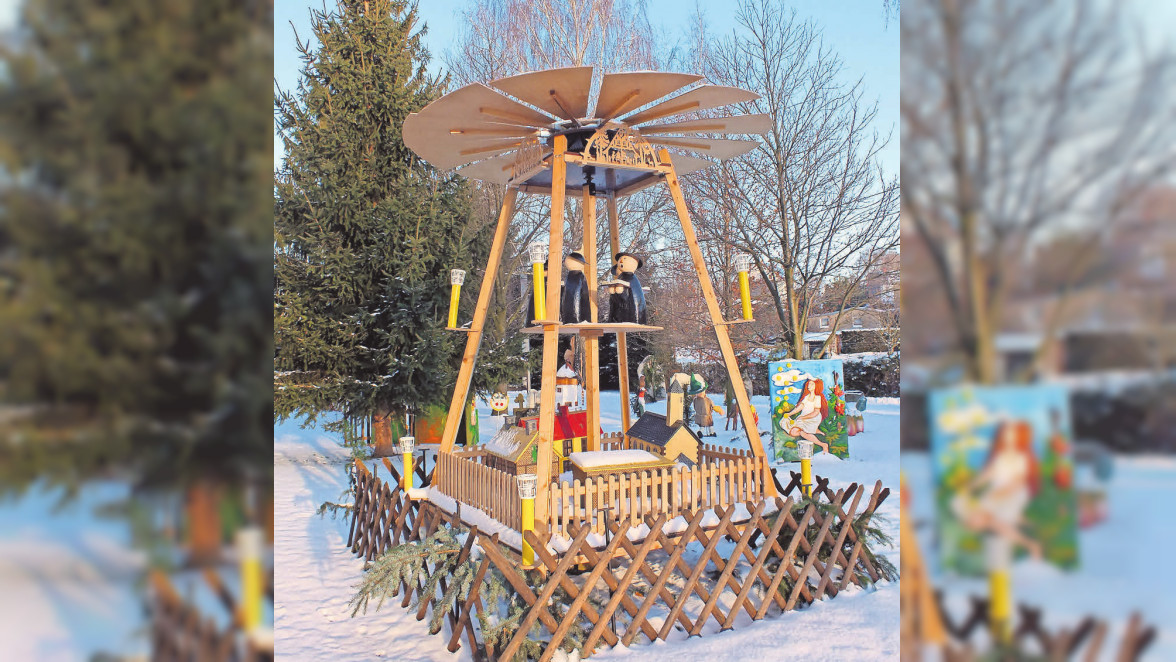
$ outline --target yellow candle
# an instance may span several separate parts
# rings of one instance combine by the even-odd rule
[[[453,284],[451,288],[451,296],[448,314],[448,327],[453,328],[457,328],[457,318],[460,296],[461,284]]]
[[[247,632],[253,631],[260,626],[261,614],[262,573],[261,565],[262,547],[262,533],[259,527],[247,527],[237,532],[237,544],[239,556],[241,579],[241,598],[239,619],[243,630]]]
[[[1013,604],[1011,588],[1011,581],[1009,569],[993,569],[990,573],[990,620],[993,638],[998,642],[1006,644],[1010,642],[1012,637],[1012,620]]]
[[[533,282],[534,300],[535,320],[545,320],[545,289],[546,289],[543,266],[542,262],[533,262]]]
[[[522,498],[522,529],[524,533],[528,531],[534,531],[534,498]],[[535,553],[524,535],[522,547],[522,559],[524,567],[529,568],[533,566],[535,562]]]
[[[752,320],[752,310],[750,298],[749,277],[748,272],[744,271],[739,271],[739,280],[742,309],[742,315],[744,320]]]
[[[413,488],[413,458],[411,452],[403,452],[403,463],[404,471],[402,479],[402,489],[406,490],[406,491]]]
[[[813,482],[811,464],[811,459],[807,458],[801,458],[801,472],[802,492],[805,497],[811,498],[811,487]]]
[[[460,269],[453,269],[450,271],[451,279],[451,295],[448,318],[448,328],[457,328],[457,316],[460,300],[460,289],[464,281],[465,271]]]

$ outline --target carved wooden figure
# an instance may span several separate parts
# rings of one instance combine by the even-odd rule
[[[572,251],[565,259],[564,263],[568,271],[561,297],[560,320],[562,324],[577,324],[591,321],[590,302],[595,293],[589,289],[587,278],[584,272],[585,264],[585,258],[579,251]]]
[[[616,253],[615,263],[611,271],[617,279],[609,284],[610,300],[609,322],[614,323],[624,323],[647,324],[646,306],[643,289],[636,272],[644,263],[641,258],[626,252]]]

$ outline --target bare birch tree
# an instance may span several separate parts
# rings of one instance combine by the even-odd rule
[[[913,230],[903,235],[929,256],[930,273],[920,275],[945,299],[949,320],[919,316],[920,302],[911,302],[907,323],[940,325],[956,339],[954,345],[971,379],[991,383],[998,373],[995,343],[1003,309],[1036,243],[1059,233],[1084,229],[1085,241],[1077,244],[1069,263],[1071,283],[1088,270],[1108,231],[1107,224],[1125,204],[1171,171],[1176,146],[1172,58],[1168,52],[1148,53],[1129,29],[1120,3],[1091,0],[911,0],[902,10],[902,160],[904,220]],[[1047,346],[1066,299],[1062,296],[1054,310],[1042,311]]]
[[[846,303],[872,267],[874,258],[898,247],[898,179],[884,172],[878,158],[890,139],[875,128],[876,104],[866,100],[862,81],[845,82],[843,61],[822,42],[820,29],[777,0],[741,0],[737,12],[738,30],[702,48],[704,73],[714,81],[756,91],[762,98],[740,106],[741,112],[770,114],[773,127],[755,151],[695,175],[690,185],[698,192],[691,197],[703,236],[751,255],[790,355],[802,359],[804,329],[824,284],[836,278],[845,279],[844,298],[837,307],[835,329]]]

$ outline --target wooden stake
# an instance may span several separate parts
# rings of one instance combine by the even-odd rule
[[[464,411],[473,371],[480,345],[484,325],[510,223],[515,211],[515,205],[518,193],[517,188],[508,188],[501,211],[480,289],[477,304],[471,324],[451,404],[448,411],[440,449],[444,453],[452,452],[461,418]]]
[[[723,317],[690,218],[682,190],[667,150],[663,149],[658,151],[660,161],[671,166],[666,178],[693,261],[714,327],[715,333],[724,361],[748,439],[751,450],[756,457],[766,457],[744,385],[730,341],[727,325],[721,324]],[[774,483],[765,483],[765,496],[777,496]]]
[[[548,513],[548,495],[551,479],[551,467],[553,452],[556,373],[558,366],[558,349],[560,293],[563,253],[563,212],[566,181],[566,166],[565,155],[567,144],[566,136],[555,136],[552,164],[551,220],[549,250],[551,265],[548,276],[546,299],[547,309],[542,360],[538,452],[536,473],[538,477],[535,515],[538,522],[546,522]]]
[[[631,425],[631,420],[629,400],[629,388],[626,334],[618,332],[616,338],[618,357],[618,371],[622,434],[626,434]],[[610,243],[613,256],[620,251],[620,242],[618,215],[616,197],[614,192],[616,184],[614,170],[610,169],[606,171],[606,184],[609,190],[607,202],[610,230]]]
[[[584,354],[584,378],[588,425],[586,450],[593,451],[599,450],[600,441],[599,364],[599,334],[582,334]],[[583,234],[586,280],[589,293],[590,321],[594,323],[598,322],[597,283],[597,272],[596,201],[586,184],[582,190]]]

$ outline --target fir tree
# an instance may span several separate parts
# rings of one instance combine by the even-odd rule
[[[457,176],[432,169],[404,145],[401,134],[404,119],[441,95],[447,79],[427,73],[428,56],[415,5],[403,0],[342,0],[334,12],[313,11],[311,25],[319,46],[300,42],[303,66],[297,91],[278,91],[275,103],[277,125],[286,149],[285,161],[275,180],[275,369],[279,371],[277,409],[280,416],[341,404],[349,413],[372,412],[377,452],[390,452],[389,415],[447,400],[463,337],[445,332],[450,268],[464,268],[477,283],[474,267],[484,262],[492,226],[470,221],[468,185]],[[472,307],[472,297],[465,296],[465,308]]]
[[[272,470],[271,332],[266,311],[272,287],[268,181],[272,146],[266,112],[258,113],[271,72],[270,4],[199,0],[80,3],[63,0],[27,0],[15,34],[0,39],[0,317],[0,379],[6,379],[5,400],[35,404],[43,412],[28,430],[0,432],[0,483],[23,485],[40,478],[70,482],[119,470],[140,485],[185,483],[210,476],[230,480],[249,473],[267,483]]]

